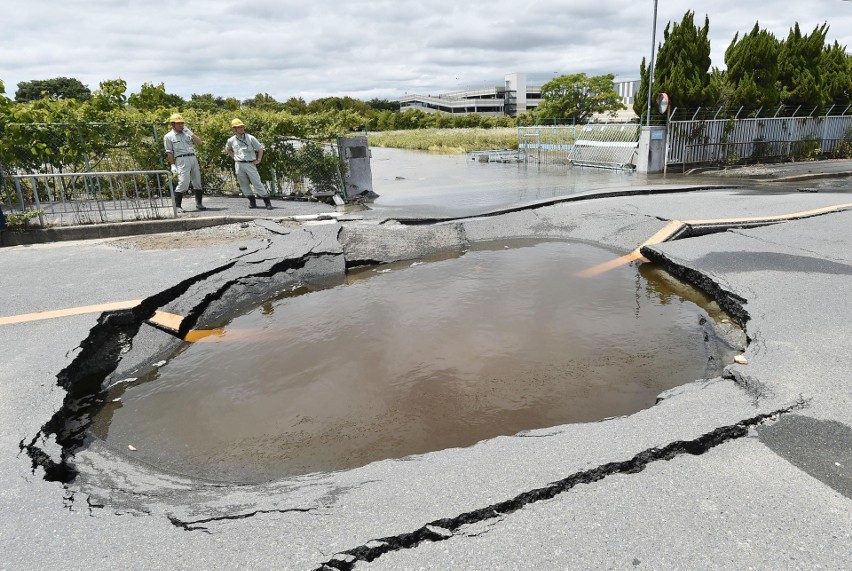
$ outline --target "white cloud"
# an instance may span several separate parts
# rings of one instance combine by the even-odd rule
[[[63,1],[32,0],[4,13],[5,32],[0,51],[0,77],[11,96],[18,82],[64,76],[76,77],[94,90],[102,80],[125,78],[132,93],[145,82],[164,83],[168,91],[188,97],[193,93],[208,93],[245,99],[263,91],[280,100],[299,95],[307,100],[330,95],[392,99],[407,93],[435,93],[467,87],[501,84],[506,73],[527,72],[531,82],[547,81],[556,73],[613,73],[623,79],[638,78],[639,62],[650,54],[653,0],[560,0],[493,0],[480,2],[387,0],[316,0],[312,2],[285,0],[250,3],[190,0],[182,2],[113,0]],[[723,54],[736,32],[748,32],[756,22],[783,39],[797,21],[805,34],[826,21],[830,26],[828,39],[852,48],[852,3],[839,0],[783,0],[770,3],[723,0],[699,4],[683,0],[659,0],[657,34],[658,42],[668,21],[680,21],[687,10],[694,9],[697,23],[709,15],[713,66],[724,67]]]

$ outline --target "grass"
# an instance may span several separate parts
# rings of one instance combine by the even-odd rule
[[[435,128],[376,132],[369,133],[369,144],[373,146],[427,151],[451,154],[462,154],[473,151],[503,149],[517,149],[518,143],[518,130],[514,127],[486,129],[478,128],[440,129]]]

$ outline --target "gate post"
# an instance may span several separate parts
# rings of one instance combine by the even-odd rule
[[[666,156],[667,130],[666,126],[643,126],[641,129],[638,148],[636,172],[643,174],[652,174],[664,172],[666,164]]]

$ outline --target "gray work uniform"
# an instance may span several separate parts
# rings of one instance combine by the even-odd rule
[[[234,153],[235,171],[240,189],[245,197],[253,197],[252,188],[258,197],[268,197],[268,192],[260,177],[256,167],[253,163],[257,158],[257,152],[266,148],[253,136],[245,132],[243,136],[234,135],[227,140],[225,149],[229,149]]]
[[[178,133],[173,129],[164,136],[164,144],[166,152],[173,154],[175,163],[177,167],[178,184],[174,192],[184,193],[189,187],[191,182],[194,189],[198,190],[202,190],[200,167],[195,154],[195,147],[191,137],[184,133],[186,132]]]

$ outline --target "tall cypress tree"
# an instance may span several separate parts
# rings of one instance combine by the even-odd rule
[[[645,124],[645,114],[647,113],[649,72],[646,60],[643,56],[640,66],[640,85],[638,91],[635,93],[633,107],[634,113],[642,119],[642,124]]]
[[[673,107],[687,109],[715,103],[718,98],[718,91],[711,82],[710,62],[709,19],[705,16],[704,26],[699,29],[694,25],[694,12],[687,10],[680,24],[669,22],[664,31],[664,38],[659,48],[654,70],[653,94],[663,92],[668,94]],[[649,70],[644,57],[640,69],[640,88],[634,100],[634,112],[642,118],[647,113]],[[653,104],[651,117],[662,118]]]
[[[726,77],[728,104],[734,106],[757,107],[777,105],[781,99],[777,84],[779,77],[778,62],[781,44],[777,38],[766,30],[761,30],[757,21],[751,32],[739,39],[737,33],[725,53],[725,60],[727,68]]]
[[[781,88],[781,101],[786,105],[821,106],[827,101],[827,94],[823,91],[820,64],[822,59],[828,27],[827,23],[816,27],[810,35],[803,35],[797,22],[782,45],[779,57],[779,77]]]
[[[823,52],[819,68],[822,81],[822,89],[826,104],[833,105],[849,105],[852,101],[852,55],[847,54],[845,46],[840,46],[836,40],[832,46],[826,46]]]
[[[693,108],[714,103],[718,94],[714,93],[710,79],[710,59],[709,20],[705,15],[704,27],[698,28],[694,22],[694,12],[687,10],[680,24],[669,22],[664,31],[664,39],[660,48],[654,72],[654,92],[663,92],[668,93],[672,106],[683,108]]]

